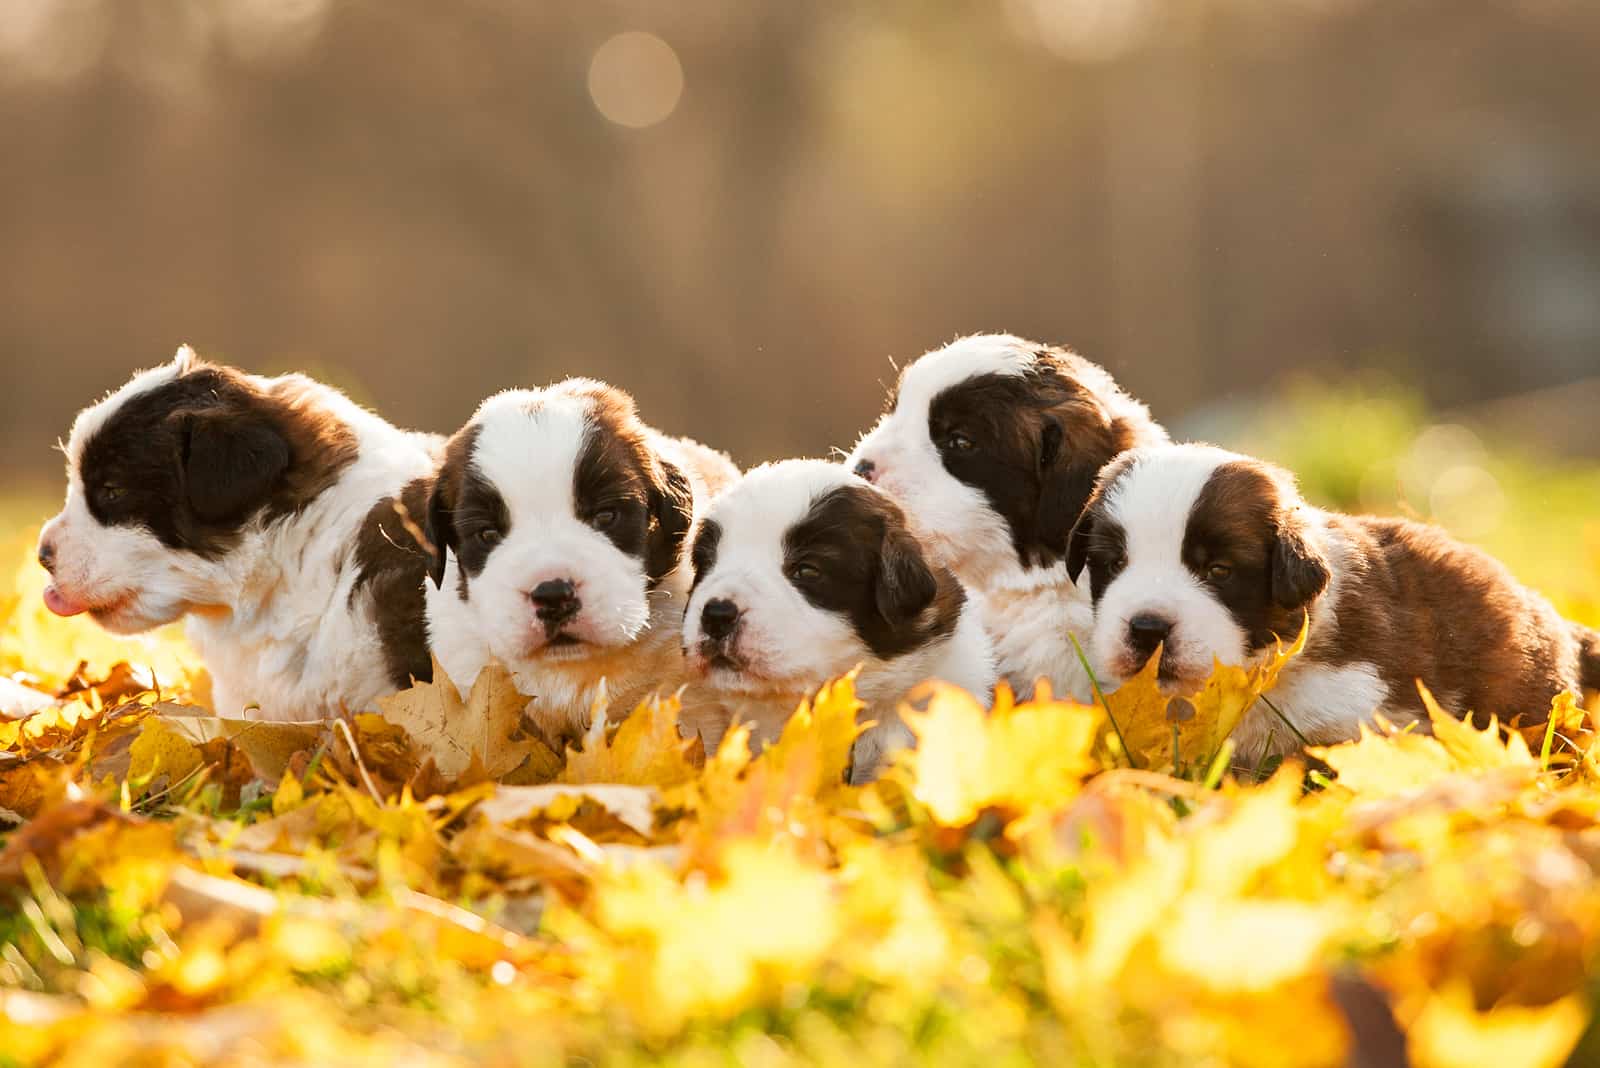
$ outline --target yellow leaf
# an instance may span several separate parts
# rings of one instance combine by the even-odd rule
[[[281,816],[299,806],[304,799],[304,790],[299,778],[286,768],[282,774],[279,784],[273,795],[271,808],[274,816]]]
[[[826,873],[777,847],[740,839],[727,847],[720,857],[721,876],[713,881],[695,872],[682,884],[660,865],[642,865],[606,874],[595,888],[594,923],[613,944],[614,963],[608,970],[613,995],[650,1031],[669,1035],[694,1016],[727,1016],[749,1005],[770,984],[809,976],[834,941],[838,925],[831,880]]]
[[[1190,892],[1178,902],[1173,914],[1162,926],[1159,941],[1162,964],[1178,978],[1220,993],[1264,992],[1310,973],[1318,963],[1323,949],[1338,929],[1342,911],[1330,906],[1287,901],[1228,898]]]
[[[1556,1068],[1565,1063],[1588,1024],[1589,1011],[1581,995],[1573,995],[1541,1007],[1503,1006],[1484,1012],[1477,1012],[1467,985],[1455,984],[1429,998],[1409,1030],[1408,1052],[1417,1068],[1503,1068],[1512,1064],[1522,1068]]]
[[[1513,730],[1502,742],[1497,719],[1491,718],[1489,725],[1481,732],[1474,729],[1470,723],[1443,710],[1427,687],[1418,681],[1417,686],[1431,722],[1433,733],[1460,770],[1471,771],[1510,767],[1533,767],[1535,761],[1523,737]]]
[[[313,752],[326,738],[326,721],[264,721],[241,718],[212,716],[193,706],[162,703],[155,706],[155,711],[170,728],[196,746],[218,739],[228,740],[245,754],[255,775],[269,782],[280,778],[296,753]]]
[[[684,740],[678,730],[680,703],[676,697],[646,699],[612,731],[602,710],[598,710],[581,751],[569,750],[559,780],[566,784],[605,783],[670,787],[694,780],[703,752],[699,738]]]
[[[1207,764],[1260,696],[1274,686],[1284,666],[1305,648],[1309,632],[1308,619],[1294,642],[1286,647],[1280,642],[1261,664],[1249,669],[1215,662],[1213,672],[1199,692],[1191,696],[1178,696],[1163,692],[1159,679],[1160,654],[1153,655],[1142,670],[1105,697],[1122,744],[1138,767],[1156,769]]]
[[[169,785],[177,783],[200,767],[202,760],[199,750],[171,726],[159,718],[150,717],[131,746],[128,779],[137,783],[150,783],[164,775]]]
[[[641,786],[588,784],[584,785],[549,784],[537,786],[498,786],[493,794],[478,804],[474,811],[476,816],[497,824],[508,824],[539,817],[558,822],[568,820],[583,800],[593,801],[623,824],[640,835],[649,836],[654,826],[654,806],[660,795],[655,789]]]
[[[451,780],[478,766],[487,777],[497,778],[512,772],[531,758],[544,761],[549,750],[537,736],[523,727],[523,715],[529,699],[518,693],[510,673],[497,663],[490,663],[478,675],[465,701],[435,660],[433,683],[418,683],[408,690],[378,700],[384,719],[406,730],[418,750],[432,756],[440,774]]]
[[[1481,731],[1445,712],[1426,689],[1419,685],[1434,734],[1430,736],[1399,729],[1379,717],[1376,731],[1363,725],[1358,740],[1334,746],[1309,748],[1308,752],[1335,769],[1340,785],[1366,797],[1388,797],[1428,787],[1451,775],[1492,773],[1532,779],[1539,766],[1519,732],[1511,731],[1503,741],[1496,721]]]
[[[916,748],[902,754],[896,768],[910,781],[912,793],[939,823],[949,826],[965,826],[987,807],[1007,810],[1012,816],[1060,808],[1076,794],[1083,778],[1097,767],[1091,752],[1102,718],[1096,708],[1052,699],[1048,686],[1040,686],[1033,700],[1017,705],[1003,689],[989,715],[975,699],[959,688],[934,682],[924,711],[908,706],[901,713],[919,742]]]
[[[863,705],[855,693],[855,676],[854,672],[821,686],[814,699],[803,702],[785,724],[779,738],[762,752],[761,759],[776,777],[790,781],[801,791],[823,799],[844,787],[853,744],[860,729],[856,718]]]

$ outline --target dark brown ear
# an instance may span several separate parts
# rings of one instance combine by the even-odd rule
[[[906,529],[891,526],[885,530],[875,584],[875,600],[880,616],[893,627],[903,626],[915,620],[934,599],[938,592],[937,580],[927,563],[920,545]]]
[[[1279,519],[1276,542],[1272,550],[1271,567],[1271,588],[1274,601],[1283,609],[1294,610],[1305,608],[1327,587],[1331,575],[1328,562],[1316,545],[1303,519],[1297,512],[1291,512]]]
[[[693,489],[687,475],[677,466],[658,456],[656,460],[656,471],[648,492],[648,505],[651,519],[646,546],[646,571],[652,583],[659,581],[678,566],[684,539],[693,520]]]
[[[455,505],[455,487],[460,481],[450,476],[450,472],[441,470],[431,490],[423,524],[423,533],[427,543],[425,547],[430,554],[428,573],[436,588],[442,588],[448,550],[455,549],[457,542],[452,515]]]
[[[1058,558],[1066,552],[1070,533],[1084,512],[1093,493],[1101,465],[1112,457],[1102,455],[1098,448],[1084,449],[1076,456],[1066,455],[1064,448],[1065,431],[1055,416],[1047,416],[1048,421],[1041,432],[1038,475],[1041,489],[1036,518],[1036,540]]]
[[[263,421],[242,419],[222,411],[183,414],[182,461],[187,498],[197,518],[207,522],[236,521],[267,502],[291,462],[290,448],[284,437]]]
[[[1074,525],[1068,539],[1066,561],[1069,578],[1076,585],[1087,564],[1088,549],[1092,538],[1096,519],[1094,509],[1087,505],[1078,520]]]

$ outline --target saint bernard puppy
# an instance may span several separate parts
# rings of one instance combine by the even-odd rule
[[[698,695],[718,700],[729,720],[750,721],[755,742],[773,741],[797,706],[827,681],[860,666],[856,692],[866,706],[861,716],[879,723],[856,743],[853,779],[870,778],[887,752],[910,744],[911,736],[896,714],[897,705],[916,684],[933,677],[958,685],[987,702],[995,681],[992,647],[955,574],[931,562],[894,501],[836,462],[789,460],[754,469],[714,502],[695,534],[692,551],[694,582],[683,624],[683,646]]]
[[[1132,451],[1109,465],[1071,540],[1067,564],[1074,577],[1086,570],[1096,612],[1089,653],[1100,682],[1109,690],[1144,667],[1160,647],[1159,679],[1175,693],[1195,689],[1212,671],[1214,659],[1230,665],[1257,662],[1277,639],[1291,642],[1310,613],[1309,645],[1283,672],[1269,699],[1306,739],[1319,745],[1349,740],[1376,711],[1399,725],[1426,718],[1415,682],[1420,679],[1446,709],[1464,714],[1543,717],[1557,693],[1600,687],[1600,636],[1561,618],[1544,598],[1520,585],[1500,563],[1431,526],[1405,520],[1336,514],[1307,506],[1287,472],[1258,460],[1199,444]],[[1234,734],[1244,761],[1291,749],[1297,743],[1271,709],[1258,701]]]
[[[1068,535],[1086,503],[1102,466],[1128,448],[1167,441],[1166,432],[1102,368],[1072,353],[1005,335],[974,335],[930,353],[905,368],[878,424],[862,438],[846,461],[854,471],[895,498],[938,565],[949,567],[973,594],[996,649],[1000,673],[1019,696],[1027,696],[1040,676],[1050,680],[1055,690],[1087,701],[1093,696],[1068,634],[1086,638],[1092,615],[1087,592],[1076,587],[1063,564]]]
[[[401,514],[405,503],[418,518],[441,439],[399,430],[331,388],[300,375],[261,377],[200,360],[185,346],[171,363],[142,373],[77,417],[67,442],[68,484],[65,506],[41,531],[37,556],[51,576],[44,603],[59,616],[87,613],[109,631],[134,634],[186,617],[188,633],[212,675],[215,711],[236,716],[252,705],[260,718],[315,718],[370,707],[373,699],[432,675],[421,618],[427,559]]]
[[[506,391],[489,398],[450,441],[427,510],[425,532],[434,550],[426,621],[433,651],[449,678],[465,693],[491,658],[510,669],[521,692],[533,698],[529,716],[550,742],[580,742],[601,693],[623,714],[654,692],[671,693],[683,682],[678,629],[690,580],[685,537],[711,494],[738,476],[730,459],[690,440],[669,438],[642,423],[629,394],[595,380],[571,379],[545,389]]]

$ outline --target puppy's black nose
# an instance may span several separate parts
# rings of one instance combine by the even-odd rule
[[[1141,613],[1133,617],[1129,622],[1129,643],[1135,649],[1142,652],[1153,652],[1157,646],[1167,640],[1175,627],[1172,622],[1160,616],[1150,613]]]
[[[540,582],[529,595],[534,604],[537,618],[548,625],[562,622],[576,615],[581,607],[574,584],[570,580],[559,579]]]
[[[41,566],[48,572],[53,573],[56,560],[56,551],[53,542],[43,540],[38,549],[38,560]]]
[[[871,459],[861,459],[855,464],[854,473],[860,477],[870,482],[873,481],[876,470],[876,465]]]
[[[741,614],[739,609],[731,600],[719,598],[707,601],[702,613],[701,626],[705,635],[714,640],[723,640],[731,635]]]

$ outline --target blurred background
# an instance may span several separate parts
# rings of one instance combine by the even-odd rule
[[[1002,0],[658,3],[641,0],[5,0],[0,6],[0,432],[13,490],[59,494],[54,442],[82,404],[189,340],[205,354],[258,370],[309,369],[405,424],[449,432],[488,391],[586,372],[633,389],[651,422],[728,448],[741,463],[847,445],[876,414],[892,366],[960,333],[1001,329],[1071,346],[1104,363],[1176,429],[1266,451],[1301,468],[1321,501],[1436,517],[1554,584],[1600,558],[1600,429],[1600,6],[1589,0]]]

